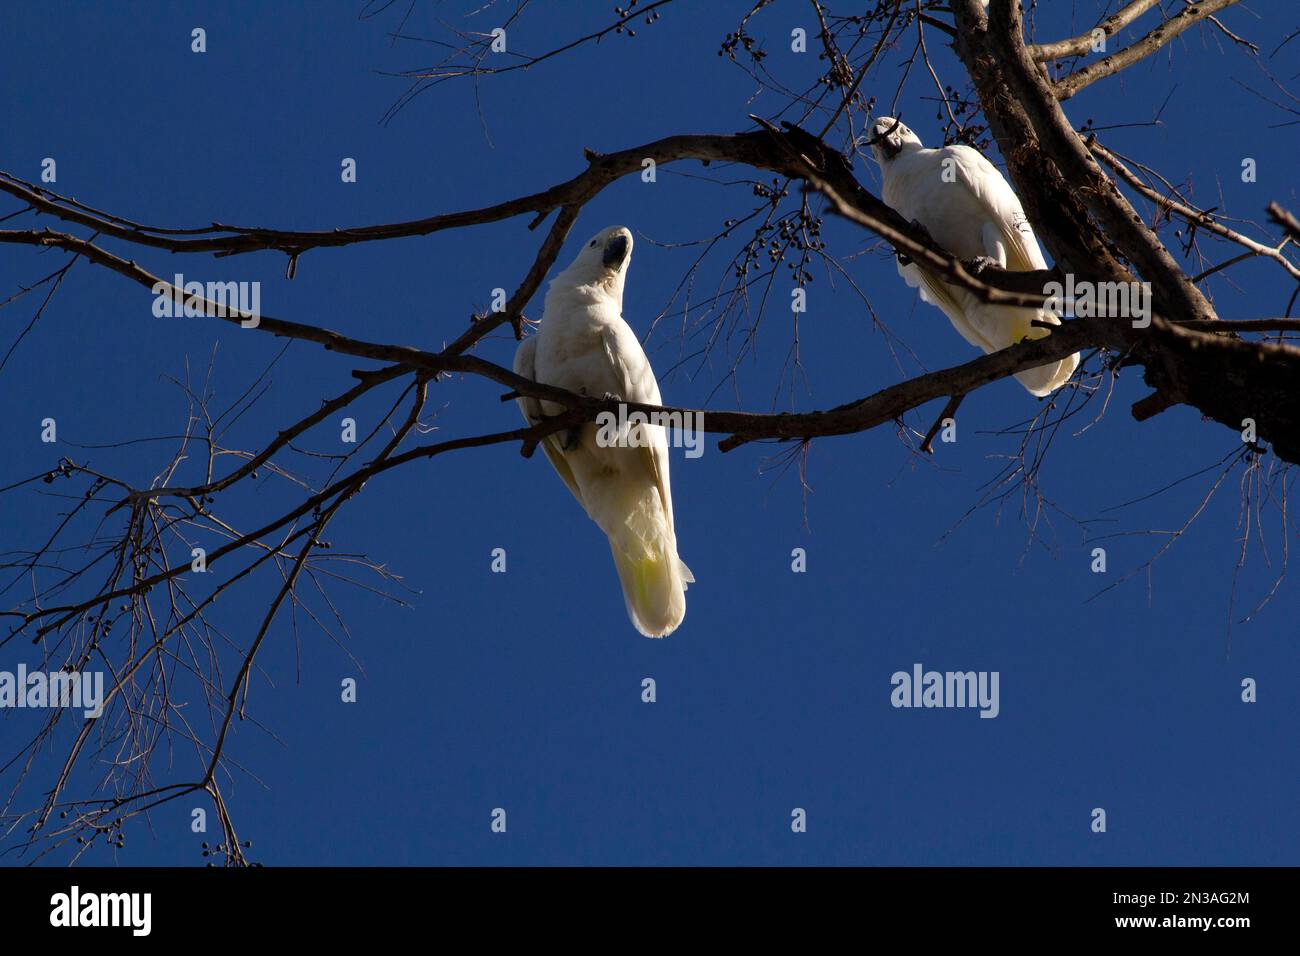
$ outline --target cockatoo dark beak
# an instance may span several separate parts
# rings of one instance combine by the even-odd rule
[[[605,247],[603,255],[603,264],[610,268],[617,268],[621,266],[627,255],[629,244],[627,236],[620,234],[611,239]]]

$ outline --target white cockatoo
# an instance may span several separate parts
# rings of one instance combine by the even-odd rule
[[[608,539],[631,621],[645,637],[669,635],[685,619],[685,587],[695,579],[677,554],[666,429],[654,423],[631,424],[611,443],[594,422],[548,436],[539,443],[561,479]],[[663,404],[654,372],[634,332],[622,317],[622,300],[633,242],[629,229],[610,226],[587,242],[571,265],[552,280],[547,293],[539,332],[521,341],[514,360],[514,371],[525,378],[588,396],[657,405]],[[560,404],[523,397],[517,402],[530,425],[566,410]]]
[[[1009,271],[1046,270],[1047,265],[1019,200],[1003,176],[979,151],[962,144],[927,150],[913,131],[897,120],[886,117],[875,120],[869,142],[882,173],[884,201],[907,220],[921,224],[941,247],[963,260],[984,258]],[[941,309],[964,339],[990,354],[1028,338],[1035,339],[1049,335],[1049,330],[1032,325],[1033,320],[1059,325],[1059,318],[1049,310],[984,303],[971,291],[945,282],[913,262],[899,262],[898,269],[909,285],[920,290],[921,298]],[[1077,353],[1051,364],[1017,372],[1016,377],[1032,395],[1044,397],[1065,383],[1078,365]]]

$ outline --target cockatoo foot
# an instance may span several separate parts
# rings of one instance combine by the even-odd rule
[[[579,424],[563,430],[563,436],[562,446],[565,451],[572,451],[580,442],[583,425]],[[564,413],[554,415],[542,413],[526,416],[527,421],[533,426],[540,425],[552,420],[564,417]]]

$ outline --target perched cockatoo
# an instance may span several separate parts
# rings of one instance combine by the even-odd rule
[[[597,441],[602,431],[592,422],[578,428],[550,435],[539,443],[558,474],[590,517],[607,535],[631,622],[646,637],[668,636],[685,618],[685,587],[695,579],[677,554],[666,431],[662,424],[630,424],[615,443]],[[662,404],[656,377],[636,336],[622,317],[622,300],[633,242],[629,229],[610,226],[588,241],[572,264],[552,280],[547,293],[539,332],[518,345],[513,371],[532,380],[588,396],[657,405]],[[532,425],[566,410],[560,404],[523,397],[517,401],[527,421]]]
[[[876,119],[869,142],[883,177],[883,200],[904,218],[922,225],[939,245],[962,260],[984,258],[1009,271],[1043,270],[1048,268],[1019,200],[998,170],[978,151],[962,144],[927,150],[912,130],[894,118]],[[969,290],[946,283],[916,264],[899,262],[898,269],[909,285],[920,290],[921,298],[941,309],[964,339],[990,354],[1028,338],[1038,339],[1051,333],[1031,324],[1034,320],[1060,325],[1057,315],[1047,310],[984,303]],[[1032,395],[1044,397],[1065,383],[1078,365],[1077,353],[1051,364],[1017,372],[1016,377]]]

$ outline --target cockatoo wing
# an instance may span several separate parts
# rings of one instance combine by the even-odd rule
[[[996,350],[980,331],[967,318],[966,307],[958,300],[957,295],[966,296],[929,271],[913,263],[905,265],[899,262],[898,271],[910,287],[917,288],[922,300],[941,309],[949,319],[954,328],[970,344],[988,353]]]
[[[1031,271],[1047,269],[1047,265],[1022,205],[1006,180],[993,164],[978,151],[968,146],[952,146],[950,151],[957,181],[965,185],[987,213],[988,218],[983,228],[985,255],[994,259],[1009,271]]]
[[[604,338],[605,349],[616,375],[623,383],[618,395],[627,402],[662,405],[661,396],[653,370],[639,342],[625,324],[605,329]],[[643,466],[654,482],[671,530],[673,526],[673,514],[669,473],[666,431],[662,425],[646,424],[631,425],[628,445],[633,445],[644,454]]]
[[[1022,205],[1006,180],[991,162],[974,148],[954,145],[951,149],[957,181],[966,186],[988,216],[980,231],[985,256],[1009,271],[1034,271],[1047,269],[1047,265]],[[981,303],[969,312],[972,325],[984,327],[986,336],[993,339],[996,351],[1027,338],[1036,339],[1049,335],[1048,330],[1033,324],[1039,322],[1058,326],[1061,320],[1050,310],[995,306]],[[1076,354],[1054,363],[1016,373],[1017,380],[1036,397],[1044,397],[1068,381],[1079,362]]]
[[[624,384],[620,395],[627,401],[645,404],[662,405],[661,394],[651,365],[635,335],[625,323],[621,322],[605,331],[605,347],[613,365]],[[646,423],[632,426],[629,444],[639,446],[628,450],[643,452],[641,463],[655,486],[675,551],[675,522],[673,509],[668,451],[667,431],[663,425]],[[694,578],[688,567],[677,559],[683,590],[688,583],[694,583]]]
[[[554,433],[541,440],[539,444],[552,466],[579,503],[583,503],[583,497],[569,465],[564,457],[558,433]],[[538,337],[533,335],[524,339],[517,348],[513,364],[515,374],[535,381],[535,356]],[[516,401],[526,421],[532,426],[543,420],[544,413],[537,399],[522,395]]]

